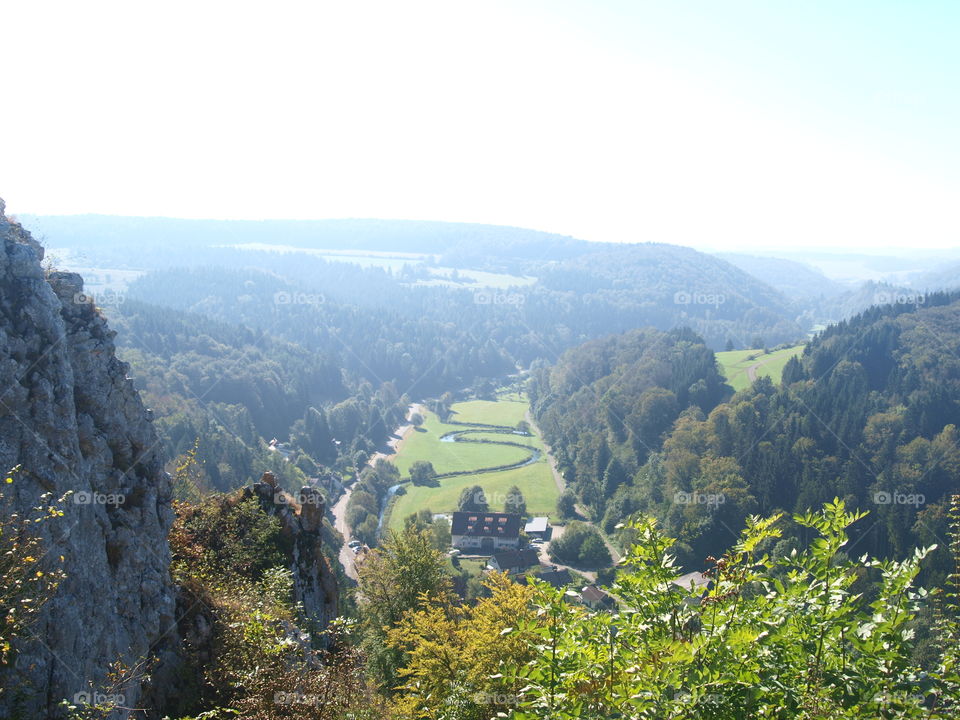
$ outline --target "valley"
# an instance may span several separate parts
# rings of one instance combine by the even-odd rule
[[[523,494],[529,515],[556,516],[556,504],[559,493],[553,479],[542,440],[528,430],[518,431],[528,409],[528,402],[504,399],[495,402],[478,400],[453,404],[446,423],[434,413],[427,412],[423,423],[403,446],[395,461],[402,475],[406,476],[413,462],[426,461],[432,464],[436,472],[435,480],[429,485],[405,484],[390,508],[389,525],[393,530],[402,528],[404,518],[425,509],[438,513],[450,513],[457,509],[458,498],[464,489],[478,484],[488,496],[491,509],[501,510],[510,487],[517,486]]]

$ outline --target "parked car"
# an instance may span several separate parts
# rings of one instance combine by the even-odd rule
[[[348,547],[355,548],[360,546],[363,544],[358,540],[355,539],[348,542]]]

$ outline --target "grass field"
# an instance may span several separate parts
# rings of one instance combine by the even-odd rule
[[[409,474],[410,466],[417,461],[430,461],[438,474],[463,470],[474,470],[486,467],[505,465],[523,461],[530,453],[524,449],[510,446],[470,443],[441,442],[440,437],[447,433],[465,429],[463,427],[444,423],[434,414],[427,411],[424,415],[424,424],[409,434],[400,447],[399,452],[394,461],[404,478]],[[499,438],[512,440],[517,437],[521,442],[532,445],[531,439],[518,436],[500,435]]]
[[[404,485],[405,494],[398,495],[390,512],[389,526],[399,530],[405,517],[427,507],[434,512],[450,512],[456,509],[460,493],[466,486],[481,485],[488,497],[492,510],[503,510],[506,494],[513,485],[521,488],[530,514],[555,516],[558,493],[541,440],[537,437],[490,433],[467,436],[518,442],[541,450],[540,459],[529,465],[511,470],[441,479],[438,487]],[[442,423],[433,413],[426,412],[422,432],[412,433],[401,447],[395,462],[405,477],[414,460],[431,461],[438,473],[482,468],[522,461],[530,453],[522,448],[484,444],[440,442],[439,437],[448,432],[465,429],[461,426]],[[526,402],[508,401],[472,401],[453,405],[455,421],[514,426],[523,418],[527,408]]]
[[[451,419],[457,422],[468,423],[476,423],[514,427],[523,420],[528,406],[525,401],[502,400],[496,401],[476,400],[455,404],[452,408],[454,412]]]
[[[747,388],[751,383],[748,374],[748,369],[757,364],[756,377],[770,377],[774,384],[779,384],[782,375],[783,369],[790,357],[801,354],[804,346],[798,345],[793,347],[765,354],[760,350],[742,350],[716,353],[716,357],[727,382],[737,391]]]

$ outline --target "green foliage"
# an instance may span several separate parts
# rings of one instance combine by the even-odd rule
[[[505,498],[504,511],[506,512],[519,514],[521,517],[525,517],[527,513],[526,501],[519,487],[515,485],[508,490]]]
[[[665,435],[682,412],[691,408],[709,412],[728,392],[711,351],[689,330],[660,332],[648,328],[590,342],[564,353],[554,368],[534,371],[529,387],[533,411],[573,491],[594,520],[602,518],[616,489],[627,482],[651,454],[660,450]]]
[[[564,527],[562,535],[552,540],[549,546],[550,556],[557,562],[590,568],[597,568],[609,566],[612,561],[610,554],[597,529],[591,525],[577,521],[573,521]]]
[[[381,688],[388,689],[394,687],[403,656],[398,650],[387,646],[386,633],[398,625],[405,612],[418,610],[428,598],[443,596],[450,592],[450,579],[445,570],[446,560],[434,545],[434,540],[429,533],[412,526],[399,533],[391,532],[382,546],[369,552],[358,568],[358,597],[363,619],[363,647],[369,659],[368,671]]]
[[[464,512],[489,512],[489,504],[485,493],[482,487],[478,485],[474,485],[470,487],[464,488],[458,501],[458,510]]]
[[[840,496],[852,507],[871,510],[871,523],[852,531],[858,546],[879,557],[906,558],[914,546],[933,543],[946,532],[946,500],[960,471],[960,382],[958,296],[930,294],[922,307],[903,304],[874,309],[823,331],[806,346],[801,357],[785,362],[781,386],[764,377],[722,402],[701,402],[696,398],[724,399],[714,394],[716,367],[707,350],[684,335],[672,341],[650,332],[590,343],[564,355],[554,368],[534,371],[530,389],[537,415],[571,488],[589,518],[600,522],[607,533],[633,512],[656,516],[667,533],[678,538],[677,554],[681,565],[699,567],[707,554],[718,554],[733,542],[732,530],[753,513],[800,512]],[[941,542],[923,568],[923,583],[941,585],[950,569],[950,557]],[[788,539],[799,540],[805,531],[790,521],[783,527]],[[631,532],[624,529],[615,541],[628,544]],[[783,360],[791,349],[769,355]],[[668,392],[676,397],[675,411],[671,411]],[[737,351],[738,356],[753,355],[760,351]],[[677,365],[664,361],[675,356]]]
[[[291,544],[281,531],[278,519],[263,512],[257,499],[236,494],[207,496],[200,505],[176,504],[177,518],[170,536],[174,575],[189,610],[180,621],[194,629],[185,636],[183,649],[185,686],[178,696],[179,714],[191,714],[196,718],[224,718],[237,716],[254,720],[279,720],[286,717],[331,720],[349,715],[364,720],[382,717],[382,706],[364,680],[364,657],[350,637],[351,626],[337,621],[321,633],[314,632],[317,618],[303,617],[302,607],[294,603]]]
[[[415,485],[428,485],[435,479],[436,472],[432,464],[428,461],[416,461],[410,467],[409,473],[410,481]]]
[[[798,718],[802,719],[953,718],[960,707],[958,685],[948,673],[926,673],[911,663],[912,622],[928,594],[913,585],[920,565],[930,550],[918,550],[903,561],[878,560],[865,555],[854,561],[847,557],[848,529],[864,515],[847,511],[843,502],[835,499],[819,512],[795,516],[794,521],[817,536],[807,548],[775,560],[764,550],[782,536],[778,514],[764,519],[752,515],[732,551],[712,564],[709,589],[678,586],[674,581],[680,573],[671,550],[674,540],[662,534],[651,518],[630,523],[635,539],[612,591],[622,610],[594,613],[568,603],[560,593],[540,585],[537,621],[518,624],[517,632],[535,632],[539,653],[534,663],[502,670],[506,677],[526,681],[526,693],[512,717],[516,720],[582,718]],[[864,574],[877,579],[877,591],[866,597],[854,589]]]
[[[376,545],[378,538],[380,508],[389,488],[400,483],[400,473],[394,464],[381,458],[377,460],[376,464],[363,469],[354,487],[347,505],[347,522],[354,536],[362,542],[370,546]]]
[[[174,576],[209,577],[222,576],[243,578],[251,580],[259,579],[267,569],[288,565],[292,551],[290,540],[282,533],[279,519],[263,512],[256,498],[231,495],[216,495],[197,505],[178,504],[178,515],[170,535]]]
[[[428,507],[416,513],[408,515],[404,520],[404,530],[412,529],[416,531],[426,531],[432,538],[433,546],[440,551],[445,551],[451,547],[451,528],[449,520],[443,517],[435,518],[433,513]]]
[[[576,516],[576,496],[569,490],[561,494],[557,502],[557,511],[559,516],[563,519],[568,519]]]

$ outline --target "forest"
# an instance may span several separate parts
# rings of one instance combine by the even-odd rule
[[[659,336],[628,335],[606,345],[587,345],[565,354],[555,366],[538,369],[531,380],[537,415],[580,502],[608,533],[617,533],[625,547],[634,541],[630,529],[615,529],[637,511],[655,516],[676,539],[679,561],[690,569],[702,569],[705,557],[736,541],[734,532],[751,514],[800,513],[840,496],[852,508],[870,511],[870,520],[850,532],[856,547],[883,557],[903,559],[917,546],[940,544],[924,564],[924,581],[941,584],[952,567],[944,542],[948,532],[948,505],[960,468],[958,444],[960,307],[957,294],[934,294],[924,304],[879,306],[825,330],[807,345],[802,356],[787,363],[780,386],[763,377],[733,396],[717,377],[710,350],[690,339],[685,354]]]

